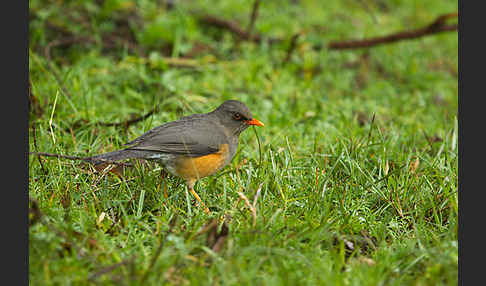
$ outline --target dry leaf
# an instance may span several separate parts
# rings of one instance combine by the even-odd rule
[[[208,224],[208,228],[203,228],[208,230],[207,231],[208,233],[207,238],[207,246],[212,249],[216,253],[221,251],[227,238],[229,233],[229,229],[227,225],[226,220],[222,223],[221,231],[217,232],[218,226],[217,219],[215,219]]]
[[[104,219],[106,215],[105,211],[104,213],[103,211],[98,218],[97,221],[97,225],[100,226],[101,226],[101,223]]]
[[[372,266],[376,264],[376,262],[372,259],[364,256],[360,256],[359,258],[358,256],[358,261],[362,263],[369,265],[367,266]]]
[[[388,174],[389,170],[389,165],[388,161],[386,161],[384,171],[385,176]]]
[[[414,174],[417,169],[419,166],[419,159],[418,156],[414,162],[410,164],[409,169],[412,174]]]

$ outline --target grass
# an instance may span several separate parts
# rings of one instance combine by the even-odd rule
[[[457,11],[457,1],[370,1],[369,11],[358,1],[262,1],[254,30],[262,34],[289,39],[274,45],[238,41],[230,33],[200,24],[192,11],[220,16],[247,25],[252,3],[247,1],[175,2],[175,8],[169,11],[155,1],[106,1],[101,5],[88,1],[52,2],[33,0],[29,2],[31,15],[29,66],[31,90],[37,100],[30,115],[30,150],[84,156],[114,150],[151,128],[188,114],[208,112],[227,99],[240,99],[266,127],[244,131],[236,157],[221,173],[198,181],[195,189],[213,212],[209,215],[199,208],[180,180],[170,177],[160,185],[160,167],[138,164],[121,178],[111,174],[95,173],[79,162],[60,159],[29,157],[29,196],[35,200],[42,215],[29,228],[29,280],[32,285],[108,284],[155,285],[457,285],[457,33],[453,32],[361,50],[335,51],[314,48],[333,40],[368,37],[426,25],[442,14]],[[48,43],[64,35],[46,25],[101,40],[118,29],[117,22],[127,18],[136,43],[148,54],[144,57],[119,44],[109,48],[90,43],[53,47],[49,62],[43,51]],[[173,68],[163,60],[187,54],[197,43],[213,47],[193,55],[196,65],[191,68]],[[122,122],[157,107],[159,112],[127,128],[102,126],[95,122]],[[293,33],[306,29],[288,63],[283,62]],[[240,198],[239,191],[249,200],[250,207]],[[168,198],[163,197],[163,185],[167,184]]]

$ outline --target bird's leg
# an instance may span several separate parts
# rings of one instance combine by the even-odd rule
[[[163,188],[164,198],[166,199],[168,198],[167,187],[167,182],[164,182],[167,174],[165,170],[163,169],[162,169],[160,174],[161,178],[157,188],[157,191],[159,191],[161,187],[163,181],[164,183],[164,190]]]
[[[190,180],[192,181],[188,181],[187,184],[188,188],[191,193],[196,199],[204,209],[207,214],[210,214],[210,211],[206,206],[198,195],[194,190],[194,188],[195,180]]]
[[[164,181],[164,186],[163,190],[164,198],[166,199],[165,201],[167,201],[168,196],[167,189],[167,184],[166,177],[167,173],[162,167],[160,175],[161,176],[157,189],[157,193],[159,192],[162,184]],[[164,206],[166,206],[165,202],[163,201],[162,204]]]
[[[204,209],[207,214],[210,214],[210,211],[202,201],[198,195],[194,190],[195,189],[191,188],[189,190],[192,194],[198,201]]]
[[[168,198],[167,187],[166,176],[167,174],[163,168],[161,171],[161,182],[164,181],[165,181],[164,184],[164,190],[163,188],[164,198],[168,199],[166,198]]]

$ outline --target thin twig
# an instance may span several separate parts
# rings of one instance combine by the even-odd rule
[[[104,46],[108,47],[112,47],[116,45],[117,41],[121,42],[123,44],[127,47],[127,49],[134,53],[138,53],[140,55],[144,57],[146,56],[146,53],[136,44],[120,36],[113,34],[108,34],[103,37],[104,41]]]
[[[439,16],[435,21],[425,27],[409,31],[404,31],[385,36],[358,40],[349,40],[345,41],[333,42],[329,43],[328,48],[332,50],[350,49],[371,47],[377,45],[391,43],[399,41],[404,40],[412,39],[443,32],[454,31],[458,29],[458,24],[445,25],[445,20],[452,18],[457,17],[458,13],[457,12]]]
[[[158,107],[157,106],[152,109],[152,110],[145,114],[132,119],[126,120],[127,121],[113,123],[109,122],[100,122],[102,121],[90,123],[88,120],[84,119],[80,119],[74,122],[70,127],[65,129],[68,133],[71,129],[76,129],[87,124],[98,125],[109,127],[113,126],[117,127],[121,126],[125,127],[125,129],[134,124],[140,121],[142,121],[146,119],[158,111]]]
[[[88,281],[93,281],[97,278],[102,275],[113,271],[117,268],[121,266],[133,263],[134,256],[132,256],[120,262],[112,265],[101,268],[100,270],[95,273],[91,274],[88,278]]]
[[[248,32],[244,30],[235,22],[227,20],[222,19],[214,16],[208,15],[207,15],[200,18],[200,21],[204,23],[205,24],[211,25],[219,28],[226,29],[230,31],[234,34],[241,38],[246,40],[250,40],[256,42],[260,42],[262,39],[260,35],[256,34],[257,35],[252,35],[248,34]]]
[[[257,225],[256,224],[256,222],[257,216],[255,207],[250,203],[248,199],[243,193],[238,191],[238,195],[242,198],[246,205],[250,210],[252,214],[253,218],[253,226]]]
[[[177,57],[165,57],[161,60],[170,67],[185,68],[197,68],[201,66],[201,64],[205,64],[199,60],[187,58]],[[213,60],[212,59],[207,62],[212,62]]]
[[[248,27],[247,30],[248,35],[251,37],[252,32],[254,27],[254,24],[258,16],[258,10],[260,2],[259,0],[255,0],[253,4],[252,10],[250,18],[250,22]]]
[[[295,49],[297,45],[297,41],[301,33],[297,33],[293,35],[290,42],[289,48],[288,48],[286,56],[283,62],[286,63],[289,61],[291,56]]]
[[[213,26],[219,28],[228,30],[240,38],[248,41],[252,41],[258,43],[262,42],[265,38],[262,35],[254,33],[250,35],[245,29],[241,28],[239,24],[235,22],[219,18],[215,16],[207,15],[203,15],[199,19],[202,23]],[[270,43],[280,42],[283,39],[275,38],[268,38],[266,40]]]
[[[36,152],[38,151],[37,140],[36,136],[36,132],[35,123],[33,123],[32,126],[32,132],[34,147]],[[47,172],[40,157],[41,156],[37,156],[39,163],[44,174],[45,175],[47,175]]]
[[[153,114],[158,110],[158,107],[157,106],[155,107],[147,113],[141,116],[137,117],[133,119],[128,120],[121,122],[114,123],[98,122],[97,122],[93,124],[104,126],[113,126],[117,127],[118,126],[122,126],[126,128],[140,121],[142,121],[149,117]]]

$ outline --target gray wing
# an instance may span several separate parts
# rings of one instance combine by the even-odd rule
[[[127,149],[186,155],[196,157],[218,152],[220,145],[228,142],[226,137],[215,124],[208,121],[201,121],[201,115],[197,114],[176,121],[167,123],[158,127],[154,128],[132,141],[125,145],[132,145]]]

